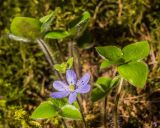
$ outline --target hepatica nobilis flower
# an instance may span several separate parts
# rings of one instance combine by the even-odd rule
[[[89,83],[88,85],[90,79],[90,75],[89,73],[85,73],[81,79],[79,80],[77,80],[77,77],[75,72],[73,71],[75,70],[67,70],[66,73],[66,77],[67,83],[63,81],[54,81],[53,86],[58,92],[54,92],[50,95],[54,98],[62,98],[68,96],[69,96],[69,104],[72,104],[76,99],[78,93],[85,93],[89,92],[91,87],[90,87]]]

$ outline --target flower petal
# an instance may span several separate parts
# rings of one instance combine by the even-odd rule
[[[87,85],[78,86],[78,87],[75,91],[78,93],[86,93],[90,91],[91,87],[88,83]]]
[[[69,104],[71,104],[76,100],[77,94],[76,92],[72,92],[71,94],[70,92],[69,99]]]
[[[54,81],[53,86],[56,90],[61,91],[68,91],[69,89],[67,84],[61,81]]]
[[[66,77],[68,84],[72,84],[75,85],[77,80],[77,77],[75,72],[73,71],[75,70],[67,70],[66,75]]]
[[[87,85],[90,79],[90,74],[89,73],[85,73],[81,79],[79,80],[78,81],[76,85],[78,86],[76,87],[83,86]]]
[[[60,92],[55,92],[51,93],[51,97],[56,98],[61,98],[65,97],[69,95],[69,92],[67,91],[64,91]]]

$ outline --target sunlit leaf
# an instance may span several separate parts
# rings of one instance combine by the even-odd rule
[[[43,23],[45,23],[50,20],[53,16],[53,12],[51,12],[51,13],[47,15],[42,17],[41,19],[40,17],[40,22]]]
[[[146,82],[148,74],[148,69],[147,65],[143,62],[130,62],[132,63],[125,64],[118,67],[118,71],[122,77],[128,81],[128,82],[137,87],[143,88]]]
[[[41,32],[47,32],[51,26],[54,19],[54,12],[51,12],[51,13],[41,18],[40,21],[42,23],[41,28]]]
[[[41,36],[40,30],[41,25],[40,21],[34,18],[26,17],[15,17],[12,22],[10,28],[12,33],[16,36],[22,37],[24,38],[35,39]]]
[[[50,118],[58,115],[58,113],[57,109],[53,104],[51,101],[47,101],[42,103],[34,110],[34,112],[32,114],[31,118],[35,119],[39,119]]]
[[[68,59],[66,63],[67,63],[67,68],[70,69],[72,67],[73,63],[73,57],[72,57]]]
[[[79,110],[79,108],[78,110],[75,106],[71,105],[66,105],[62,107],[61,110],[60,115],[65,118],[76,120],[81,120],[82,118],[82,116]]]
[[[59,64],[55,64],[54,67],[57,71],[61,73],[65,73],[67,68],[67,63],[64,62],[64,63]]]
[[[115,46],[104,46],[100,47],[96,47],[96,49],[100,56],[101,56],[105,59],[108,59],[110,61],[115,61],[119,59],[121,59],[121,58],[123,54],[120,48],[119,48]]]
[[[76,38],[81,36],[82,34],[85,30],[88,24],[90,17],[90,13],[86,11],[86,12],[83,13],[82,16],[81,16],[73,21],[69,24],[69,31],[68,29],[69,34]]]
[[[127,46],[123,48],[122,53],[123,51],[123,58],[124,58],[126,62],[133,60],[139,60],[144,58],[148,56],[149,55],[149,51],[150,51],[149,45],[147,41],[140,41],[142,42],[138,42],[133,44],[127,45]]]
[[[69,36],[70,36],[68,32],[64,30],[65,31],[61,30],[55,30],[51,32],[48,32],[45,36],[45,38],[56,39],[63,39]]]
[[[49,102],[50,100],[54,105],[55,106],[58,108],[60,108],[67,104],[68,104],[68,99],[66,98],[59,99],[53,98],[49,98]]]
[[[108,68],[114,64],[115,64],[113,61],[105,60],[101,63],[100,68],[100,69],[107,68]]]

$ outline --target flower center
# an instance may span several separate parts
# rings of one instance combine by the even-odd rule
[[[70,86],[69,84],[69,89],[70,91],[74,91],[75,89],[75,87],[72,83]]]

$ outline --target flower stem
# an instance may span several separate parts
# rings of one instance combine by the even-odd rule
[[[123,83],[123,78],[121,78],[120,81],[117,92],[115,99],[115,103],[114,101],[115,105],[114,110],[114,127],[117,128],[118,128],[118,105],[120,97],[120,95]]]
[[[82,119],[84,124],[84,128],[87,128],[87,124],[85,120],[85,117],[84,116],[82,107],[78,98],[77,97],[77,101],[80,108],[80,111],[82,115]]]
[[[80,78],[81,74],[80,75],[81,72],[80,59],[79,60],[80,57],[78,49],[77,49],[75,41],[70,41],[68,45],[69,56],[71,57],[72,55],[74,59],[74,65],[76,72],[78,78]]]
[[[50,48],[46,43],[47,42],[43,42],[45,41],[41,39],[37,39],[36,41],[45,55],[47,59],[50,64],[50,65],[52,68],[52,69],[56,76],[58,76],[61,80],[62,78],[62,77],[54,68],[53,70],[53,66],[56,62],[57,64],[57,62],[53,54],[52,53],[51,49]]]

